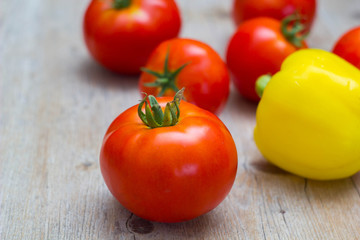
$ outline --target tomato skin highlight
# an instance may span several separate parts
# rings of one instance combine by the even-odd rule
[[[213,113],[218,114],[222,111],[228,99],[230,86],[230,76],[226,65],[219,55],[208,45],[199,41],[191,39],[176,38],[162,42],[153,52],[146,63],[145,68],[161,73],[163,73],[165,57],[168,51],[169,53],[168,67],[170,71],[174,71],[184,64],[188,63],[176,77],[175,84],[179,89],[185,87],[185,100]],[[148,87],[146,84],[155,82],[156,77],[144,72],[140,75],[139,88],[140,92],[150,94],[156,96],[160,93],[161,87]],[[164,96],[174,96],[176,91],[170,89],[165,92]]]
[[[258,77],[267,74],[273,74],[279,71],[283,60],[292,53],[299,49],[287,40],[281,32],[281,22],[275,19],[264,17],[260,17],[249,20],[240,25],[235,33],[230,40],[227,50],[227,62],[230,72],[232,73],[233,81],[238,91],[243,97],[256,102],[261,100],[255,91],[255,83]],[[307,44],[303,41],[303,48],[307,48]]]
[[[316,12],[316,8],[317,4],[316,0],[251,0],[234,0],[233,5],[233,9],[232,13],[234,22],[238,26],[243,22],[250,19],[258,17],[270,17],[281,21],[281,20],[297,11],[304,18],[303,22],[306,26],[306,28],[309,32],[315,18]]]
[[[204,214],[217,206],[228,194],[233,184],[237,169],[237,156],[236,147],[231,135],[223,123],[214,115],[189,103],[182,101],[180,105],[181,112],[179,122],[175,126],[155,128],[151,129],[142,123],[137,114],[137,106],[130,108],[118,116],[110,126],[104,138],[100,156],[100,168],[106,184],[111,192],[123,206],[138,216],[148,220],[163,222],[177,222],[189,220]],[[158,98],[160,106],[164,107],[172,98]]]
[[[177,36],[181,27],[181,18],[178,8],[173,0],[132,0],[130,6],[119,10],[113,8],[113,0],[92,0],[86,11],[84,16],[83,29],[84,37],[87,48],[96,61],[105,67],[113,71],[124,74],[135,74],[140,72],[140,67],[144,65],[152,50],[160,43],[165,40],[173,38]]]
[[[355,66],[360,69],[360,47],[359,49],[360,43],[360,26],[359,26],[350,30],[340,37],[336,43],[332,51],[334,53],[341,57]]]

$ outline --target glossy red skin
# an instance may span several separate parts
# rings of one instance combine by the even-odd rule
[[[260,17],[270,17],[279,20],[281,20],[287,16],[292,14],[296,11],[302,15],[305,18],[303,22],[306,26],[307,30],[310,30],[311,27],[316,14],[316,0],[234,0],[233,9],[233,18],[237,26],[241,24],[242,22],[253,18]]]
[[[360,26],[358,26],[345,33],[336,43],[332,51],[334,53],[343,58],[354,65],[355,66],[360,69]]]
[[[88,49],[92,56],[101,64],[105,67],[116,72],[127,74],[134,74],[140,72],[140,68],[145,64],[147,59],[154,48],[160,43],[165,40],[173,38],[178,35],[181,25],[180,15],[177,6],[173,0],[132,0],[131,5],[125,9],[117,10],[112,7],[113,0],[92,0],[85,14],[83,24],[84,38]]]
[[[249,20],[240,25],[230,41],[227,50],[227,63],[233,77],[233,81],[237,89],[242,96],[253,101],[259,101],[260,99],[255,91],[255,82],[261,75],[268,74],[274,74],[279,71],[282,63],[285,58],[292,53],[299,49],[283,37],[283,35],[280,30],[280,21],[270,18],[262,17]],[[304,47],[308,46],[303,41]]]
[[[170,71],[174,71],[185,63],[189,63],[179,74],[176,79],[176,86],[180,89],[185,87],[186,91],[184,93],[185,99],[190,102],[213,113],[217,114],[221,112],[227,101],[229,94],[230,78],[226,64],[216,52],[209,46],[204,43],[195,40],[178,38],[166,41],[160,44],[152,53],[144,67],[158,72],[163,73],[165,57],[168,50],[169,52],[169,67]],[[160,93],[161,88],[157,87],[148,87],[143,84],[147,83],[154,82],[157,78],[147,73],[143,72],[140,77],[139,86],[140,92],[144,92],[156,96]],[[165,92],[164,96],[174,96],[176,92],[170,89]]]
[[[137,114],[137,105],[127,110],[118,116],[110,126],[104,138],[100,159],[101,171],[106,184],[111,192],[124,207],[138,216],[151,221],[168,222],[177,222],[189,220],[199,216],[215,208],[228,194],[233,184],[237,169],[237,154],[235,144],[230,133],[221,121],[214,115],[189,103],[182,101],[180,105],[180,120],[175,126],[150,129],[142,123]],[[173,98],[157,98],[162,107]]]

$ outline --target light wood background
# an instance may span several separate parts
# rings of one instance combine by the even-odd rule
[[[138,102],[137,78],[120,76],[109,72],[96,64],[87,53],[82,38],[82,17],[89,0],[33,0],[29,1],[3,0],[0,4],[0,239],[12,240],[27,239],[341,239],[360,239],[360,174],[343,180],[326,182],[311,181],[287,173],[267,163],[259,153],[253,141],[256,105],[243,100],[233,89],[227,105],[220,117],[228,127],[236,142],[239,158],[238,174],[232,190],[226,200],[210,213],[188,222],[173,224],[150,222],[138,218],[122,207],[110,194],[103,181],[99,168],[98,157],[103,135],[111,121],[121,112]],[[182,13],[183,25],[181,36],[194,38],[208,43],[224,57],[225,48],[234,28],[230,17],[231,1],[202,1],[178,0]],[[360,0],[319,0],[317,17],[313,31],[309,39],[309,46],[330,50],[337,38],[348,29],[360,24]]]

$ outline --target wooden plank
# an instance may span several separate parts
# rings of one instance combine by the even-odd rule
[[[235,184],[230,194],[222,204],[210,213],[188,222],[173,224],[167,224],[145,221],[135,216],[125,209],[111,196],[104,183],[99,170],[98,157],[103,135],[111,121],[120,113],[138,101],[137,78],[120,76],[106,71],[91,60],[83,44],[81,22],[88,1],[21,1],[0,1],[0,186],[0,239],[10,240],[15,239],[360,239],[360,173],[349,179],[326,182],[310,181],[287,173],[267,163],[259,153],[253,141],[256,105],[243,100],[233,88],[228,104],[220,117],[228,127],[236,142],[239,158],[239,168]],[[197,1],[183,0],[178,2],[184,16],[182,36],[194,38],[208,43],[224,57],[227,42],[235,28],[230,17],[231,1]],[[321,0],[315,26],[309,40],[309,45],[330,50],[338,36],[359,23],[360,5],[358,0],[344,2],[333,0]]]

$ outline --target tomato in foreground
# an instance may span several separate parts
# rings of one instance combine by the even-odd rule
[[[343,58],[354,65],[355,66],[360,69],[360,26],[354,28],[346,33],[342,36],[340,38],[335,45],[332,52]]]
[[[233,18],[237,26],[239,25],[244,21],[248,20],[252,18],[261,17],[270,17],[281,21],[286,17],[296,12],[300,14],[303,18],[302,22],[305,26],[306,30],[309,31],[311,27],[316,14],[316,0],[256,0],[234,0],[233,9]]]
[[[229,74],[226,65],[218,54],[209,46],[202,42],[190,39],[183,39],[179,38],[166,41],[162,43],[154,50],[146,64],[140,77],[139,86],[140,91],[157,96],[174,96],[177,91],[184,87],[186,88],[185,97],[187,101],[216,114],[222,110],[228,98],[230,81]]]
[[[140,67],[144,65],[152,50],[160,43],[165,40],[177,37],[181,26],[181,20],[178,8],[173,0],[92,0],[86,11],[83,24],[84,36],[87,47],[92,56],[103,66],[113,71],[125,74],[134,74],[140,72]]]
[[[299,21],[300,20],[295,14],[285,19],[281,22],[275,19],[265,17],[255,18],[247,21],[240,25],[236,32],[232,37],[229,43],[227,51],[227,63],[231,73],[233,74],[233,81],[239,92],[244,97],[253,101],[259,101],[259,98],[255,91],[255,83],[258,77],[265,74],[273,74],[280,70],[280,67],[283,61],[287,56],[301,48],[308,47],[304,41],[305,35],[303,35],[304,27]]]
[[[177,222],[189,220],[199,216],[215,208],[228,194],[233,184],[237,169],[237,152],[232,136],[223,123],[214,115],[183,100],[180,105],[181,93],[175,96],[173,101],[169,97],[158,98],[158,103],[153,96],[145,97],[141,103],[126,110],[115,119],[105,134],[100,156],[101,171],[106,184],[111,192],[124,207],[138,216],[148,220],[163,222]],[[145,114],[143,111],[145,104]],[[150,106],[147,101],[148,97]]]

